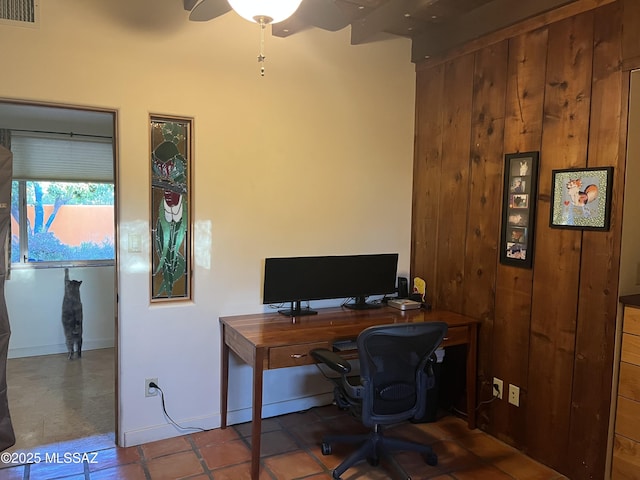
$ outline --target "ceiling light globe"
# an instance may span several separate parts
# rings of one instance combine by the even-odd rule
[[[278,23],[290,17],[298,8],[302,0],[228,0],[229,4],[238,15],[252,22],[259,23],[262,17],[264,23]]]

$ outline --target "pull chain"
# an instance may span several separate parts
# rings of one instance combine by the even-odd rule
[[[266,24],[264,20],[264,17],[260,17],[259,21],[260,29],[260,52],[257,58],[260,65],[260,75],[264,77],[265,71],[264,62],[266,58],[264,54],[264,33],[266,28]]]

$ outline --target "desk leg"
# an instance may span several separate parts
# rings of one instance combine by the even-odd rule
[[[466,373],[467,383],[467,396],[468,426],[471,429],[476,429],[476,423],[477,389],[476,385],[477,367],[477,346],[478,328],[477,324],[469,325],[469,342],[467,346]]]
[[[221,357],[221,388],[220,397],[221,419],[221,428],[224,429],[227,427],[228,395],[228,384],[229,362],[230,349],[226,343],[224,325],[222,325],[221,328],[222,348]]]
[[[256,348],[253,370],[253,394],[252,417],[251,472],[251,480],[259,480],[261,443],[261,430],[262,408],[263,382],[263,370],[264,350],[261,348]]]

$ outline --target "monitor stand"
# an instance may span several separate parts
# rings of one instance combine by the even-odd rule
[[[344,305],[347,308],[357,310],[363,310],[381,308],[382,304],[366,303],[366,296],[359,296],[355,298],[355,303],[348,303]]]
[[[318,312],[311,309],[307,307],[301,307],[301,301],[291,301],[291,308],[289,309],[278,310],[278,314],[279,313],[285,316],[292,317],[304,316],[317,314]]]

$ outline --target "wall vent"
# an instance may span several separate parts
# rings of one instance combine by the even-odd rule
[[[39,16],[39,0],[0,0],[0,23],[3,24],[25,26],[35,26],[38,24]]]

